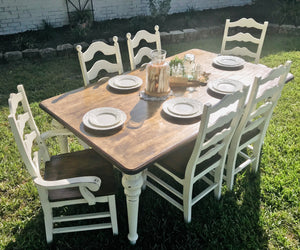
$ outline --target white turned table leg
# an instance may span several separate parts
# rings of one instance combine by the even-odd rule
[[[124,188],[124,192],[126,196],[127,205],[128,221],[129,231],[128,238],[131,243],[131,244],[135,244],[137,239],[138,239],[137,228],[138,215],[139,201],[139,196],[141,192],[141,188],[143,184],[143,180],[142,173],[137,173],[139,174],[131,175],[123,174],[122,180],[122,184]]]

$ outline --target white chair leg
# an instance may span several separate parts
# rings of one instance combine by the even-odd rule
[[[184,191],[183,200],[183,207],[184,219],[186,223],[190,223],[191,222],[192,208],[192,201],[191,203],[192,195],[192,190],[194,189],[190,188],[191,189],[186,188]],[[191,191],[189,192],[188,192],[189,189]],[[187,190],[187,191],[186,193],[185,190]]]
[[[237,153],[235,149],[234,152],[235,153],[230,153],[228,156],[227,162],[226,165],[226,175],[225,179],[226,181],[226,185],[229,190],[231,190],[233,189],[235,173],[235,168],[237,156]]]
[[[113,234],[116,235],[118,234],[118,228],[117,219],[116,208],[115,197],[116,196],[112,195],[108,197],[109,208],[111,217],[111,221],[112,225]]]
[[[223,177],[222,179],[223,175],[223,168],[222,168],[219,167],[215,169],[215,171],[214,182],[218,184],[216,188],[214,190],[214,194],[217,200],[218,198],[218,201],[221,197],[222,185]]]
[[[46,233],[46,237],[47,243],[51,243],[53,240],[53,219],[52,208],[49,206],[43,206],[44,217],[45,229]]]
[[[260,140],[256,141],[253,145],[253,151],[254,161],[253,159],[251,167],[253,172],[256,173],[258,169],[260,158],[260,154],[261,152],[262,142]]]

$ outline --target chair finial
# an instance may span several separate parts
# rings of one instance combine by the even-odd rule
[[[118,37],[117,36],[113,36],[113,41],[116,43],[118,41]]]
[[[157,25],[155,25],[154,29],[156,30],[154,31],[159,31],[159,26]]]
[[[131,39],[131,33],[127,33],[126,35],[127,39]]]
[[[77,51],[80,52],[82,51],[82,46],[81,45],[77,45],[76,48]]]

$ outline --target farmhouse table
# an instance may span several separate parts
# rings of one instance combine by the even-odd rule
[[[139,92],[144,90],[146,74],[145,70],[137,70],[127,73],[142,78],[143,84],[139,90],[123,92],[112,89],[107,82],[103,84],[97,83],[50,98],[41,102],[40,107],[73,133],[84,142],[110,161],[123,173],[122,182],[126,196],[129,232],[128,238],[133,245],[138,238],[137,229],[139,198],[144,179],[143,171],[155,161],[174,149],[196,138],[199,127],[200,118],[186,119],[179,119],[168,117],[162,110],[163,101],[147,101],[139,97]],[[238,80],[248,85],[252,84],[255,76],[267,74],[271,69],[263,65],[246,63],[242,69],[233,71],[228,71],[215,68],[211,63],[217,54],[198,49],[192,49],[166,59],[170,60],[176,56],[182,59],[186,53],[194,54],[196,63],[201,65],[201,69],[210,74],[209,80],[228,78]],[[93,132],[84,127],[82,120],[84,115],[89,111],[101,107],[111,107],[121,109],[128,116],[122,127],[116,130],[105,132]],[[180,95],[198,99],[203,103],[209,102],[214,104],[220,101],[222,97],[213,95],[206,86],[199,85],[194,91],[188,91],[184,88],[174,88],[172,97]],[[288,81],[294,77],[290,74]]]

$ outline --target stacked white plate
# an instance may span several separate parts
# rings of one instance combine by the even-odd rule
[[[219,67],[231,69],[235,69],[240,68],[244,65],[245,61],[242,58],[234,56],[217,56],[217,57],[213,59],[213,64],[214,64]]]
[[[137,88],[141,86],[143,82],[142,79],[136,76],[130,75],[119,75],[121,76],[116,76],[110,79],[109,78],[108,85],[111,87],[115,89],[122,90],[129,90]]]
[[[84,115],[83,118],[83,124],[87,127],[94,130],[108,130],[116,128],[120,126],[125,122],[127,117],[125,113],[122,111],[118,109],[109,107],[104,107],[102,108],[98,108],[91,110]]]
[[[180,118],[193,118],[201,115],[203,110],[203,106],[202,103],[197,100],[183,97],[177,97],[179,98],[174,98],[164,102],[163,107],[164,112],[169,115],[173,117]]]
[[[230,79],[217,79],[219,80],[209,81],[208,84],[208,88],[213,91],[220,94],[228,94],[241,90],[243,85],[242,82],[236,80]]]

